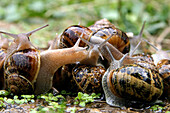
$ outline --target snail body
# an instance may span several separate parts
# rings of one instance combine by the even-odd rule
[[[38,94],[44,93],[50,90],[52,86],[53,77],[55,72],[62,66],[64,65],[73,63],[78,62],[88,57],[88,52],[85,48],[81,47],[78,47],[79,43],[79,42],[75,44],[76,45],[70,48],[67,48],[51,50],[47,50],[40,53],[41,58],[40,60],[41,64],[40,66],[40,70],[37,77],[35,85],[36,87],[34,94]]]

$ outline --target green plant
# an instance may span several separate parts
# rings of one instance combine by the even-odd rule
[[[150,109],[153,111],[161,111],[165,109],[163,106],[157,105],[153,105],[155,106],[151,106]]]
[[[11,93],[5,90],[0,90],[0,96],[7,96]]]
[[[97,95],[94,93],[90,94],[92,95],[85,94],[87,93],[78,92],[78,96],[74,98],[76,99],[73,100],[75,100],[74,104],[78,104],[80,105],[78,106],[85,107],[87,103],[94,102],[94,98],[99,98],[99,95]]]

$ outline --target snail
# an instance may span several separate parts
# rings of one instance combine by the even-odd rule
[[[29,40],[29,36],[35,32],[49,25],[46,25],[27,33],[13,34],[5,32],[0,31],[0,33],[2,33],[10,36],[14,38],[13,42],[12,42],[7,51],[6,60],[5,58],[4,65],[4,72],[6,85],[6,89],[8,89],[11,93],[16,94],[32,94],[34,90],[34,84],[36,80],[39,71],[40,65],[40,52],[33,46]]]
[[[20,84],[18,88],[14,87],[19,90],[23,90],[22,92],[20,91],[21,92],[12,89],[12,92],[15,94],[24,94],[33,92],[35,94],[39,94],[44,93],[48,91],[52,88],[52,82],[53,76],[57,69],[63,65],[72,63],[80,61],[86,58],[89,54],[89,52],[85,49],[87,48],[79,47],[78,47],[80,40],[78,40],[74,46],[70,48],[61,49],[49,50],[42,51],[40,54],[40,59],[39,57],[40,62],[40,66],[38,70],[34,69],[37,71],[36,75],[31,76],[34,78],[33,81],[30,81],[25,77],[21,75],[18,75],[6,76],[7,86],[7,88],[14,85],[11,85],[13,82],[15,86],[16,83]],[[29,36],[36,31],[45,27],[49,25],[46,25],[30,32],[26,33],[19,34],[17,35],[4,32],[1,31],[0,33],[5,33],[3,34],[9,35],[15,38],[9,48],[8,53],[5,64],[7,66],[4,66],[5,72],[8,72],[8,70],[6,70],[8,67],[8,60],[11,59],[14,54],[19,51],[28,51],[30,49],[34,50],[35,48],[29,40]],[[11,76],[17,77],[16,76],[20,77],[18,78],[19,80],[17,81],[13,79],[16,79]],[[25,66],[22,64],[26,63],[22,61],[20,65]],[[11,64],[15,62],[10,61],[12,62]],[[22,57],[25,58],[25,57],[26,56]],[[14,71],[16,70],[11,70]],[[10,81],[7,80],[12,80]],[[28,88],[28,92],[27,90]]]
[[[4,80],[4,76],[3,65],[6,55],[7,50],[9,45],[9,41],[6,37],[5,39],[1,34],[0,45],[0,89],[4,89],[4,85],[5,87],[4,82],[5,84]]]
[[[170,86],[170,58],[167,52],[168,51],[165,51],[157,49],[157,46],[156,48],[153,44],[152,46],[156,49],[156,53],[154,54],[152,54],[153,60],[154,58],[154,63],[157,67],[159,69],[159,73],[163,80],[164,86],[164,91],[162,97],[161,95],[161,99],[166,100],[168,100],[170,103],[170,90],[169,92]]]
[[[109,55],[112,60],[109,67],[103,76],[102,80],[102,84],[104,92],[106,97],[106,101],[109,105],[114,106],[120,107],[125,106],[130,107],[128,106],[143,107],[144,105],[148,105],[153,103],[162,95],[163,91],[163,81],[161,77],[159,75],[159,71],[156,67],[152,61],[154,60],[149,56],[145,56],[144,58],[138,55],[137,54],[137,58],[131,58],[133,51],[130,53],[130,57],[126,55],[128,54],[122,55],[118,51],[116,56],[112,51],[116,50],[112,48],[114,47],[108,46],[106,43],[105,51],[107,50]],[[141,40],[140,42],[137,44],[140,44]],[[136,49],[137,48],[133,49],[136,50]],[[105,53],[107,53],[106,52],[102,52]],[[122,56],[121,58],[119,57]]]
[[[110,62],[112,62],[112,58],[113,59],[110,54],[111,53],[113,57],[117,60],[121,59],[121,58],[125,55],[121,52],[115,47],[111,44],[107,42],[106,43],[101,49],[100,47],[100,51],[104,58],[105,58]],[[139,40],[140,38],[139,42],[133,50],[133,51],[129,53],[130,54],[129,56],[125,56],[124,61],[123,59],[123,64],[131,64],[137,61],[137,59],[131,57],[133,53],[134,52],[135,52],[137,48],[141,42],[142,41],[144,40],[141,39],[143,31],[145,24],[145,22],[144,22],[139,34],[137,37],[138,37]],[[89,41],[90,42],[94,44],[104,42],[105,40],[97,36],[92,36]],[[109,48],[110,53],[109,53],[107,48]]]
[[[113,61],[110,66],[107,70],[102,79],[102,84],[106,98],[106,101],[109,105],[114,106],[120,107],[125,106],[133,106],[137,105],[137,107],[140,107],[144,105],[148,105],[155,102],[162,94],[163,90],[163,83],[162,79],[159,75],[159,71],[153,63],[144,61],[139,61],[132,64],[128,64],[124,65],[122,62],[126,55],[124,55],[120,60],[116,61],[112,55]]]

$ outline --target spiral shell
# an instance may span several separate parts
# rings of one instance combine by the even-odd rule
[[[129,52],[130,50],[130,42],[128,36],[122,31],[116,28],[110,27],[104,27],[100,29],[99,29],[91,35],[94,36],[100,37],[104,39],[106,39],[113,34],[116,29],[117,33],[117,34],[112,36],[108,41],[108,42],[118,49],[120,52],[124,53],[124,54]]]
[[[78,39],[83,32],[83,34],[82,38],[83,38],[87,40],[89,40],[90,36],[92,32],[89,28],[79,25],[73,25],[65,29],[63,33],[61,35],[60,39],[60,43],[59,48],[66,48],[73,47]],[[82,47],[85,47],[86,44],[85,43],[81,41],[80,45],[78,46]]]
[[[60,90],[64,90],[63,89],[68,91],[77,92],[81,91],[83,92],[90,93],[94,92],[96,93],[103,92],[102,85],[101,86],[102,76],[103,76],[105,72],[105,68],[104,68],[101,66],[96,66],[80,64],[67,64],[69,65],[62,66],[62,68],[55,73],[53,82],[53,86],[58,89]]]
[[[33,85],[36,80],[38,72],[39,72],[40,64],[40,54],[38,50],[34,49],[27,49],[23,50],[17,51],[15,53],[10,56],[9,56],[4,65],[5,75],[6,82],[7,86],[7,90],[8,88],[12,93],[17,94],[29,94],[33,93],[34,88]]]
[[[91,93],[93,92],[97,93],[101,93],[103,92],[102,87],[102,83],[101,85],[102,78],[105,72],[105,68],[101,67],[103,66],[99,66],[83,65],[78,65],[73,68],[72,73],[73,77],[72,86],[76,88],[77,87],[78,87],[78,91],[82,91],[87,93]]]
[[[111,105],[116,106],[134,106],[136,103],[139,106],[143,104],[149,104],[154,102],[162,95],[163,91],[163,81],[161,77],[159,76],[159,72],[155,66],[154,64],[150,64],[149,62],[143,62],[145,61],[141,62],[138,62],[134,64],[131,64],[125,65],[117,69],[109,71],[108,74],[109,75],[104,75],[102,82],[103,82],[103,86],[106,96],[106,102]]]

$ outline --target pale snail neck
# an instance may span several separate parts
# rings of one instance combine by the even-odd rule
[[[68,48],[52,50],[48,50],[44,51],[40,54],[41,58],[40,70],[37,78],[36,85],[35,94],[40,94],[46,92],[50,90],[52,86],[52,81],[54,74],[57,70],[60,67],[64,65],[73,63],[82,61],[83,60],[88,57],[88,51],[84,49],[81,47],[71,47],[73,48]]]

